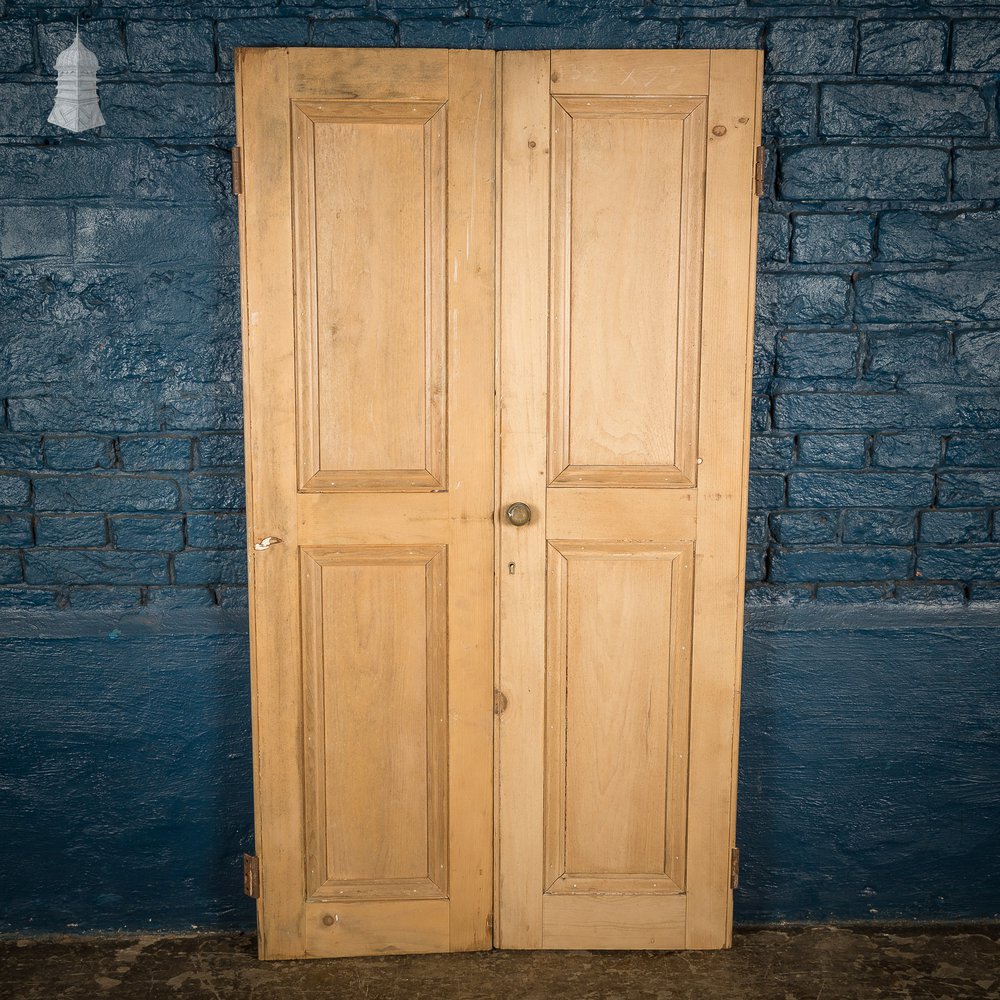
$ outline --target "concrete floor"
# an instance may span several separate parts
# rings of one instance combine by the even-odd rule
[[[601,952],[499,952],[443,956],[408,956],[260,964],[254,956],[254,938],[243,935],[204,935],[181,937],[125,937],[0,940],[0,999],[7,1000],[202,998],[390,1000],[726,1000],[912,1000],[944,1000],[952,998],[1000,998],[1000,925],[974,929],[953,927],[896,929],[794,928],[746,930],[736,934],[733,951],[710,953]]]

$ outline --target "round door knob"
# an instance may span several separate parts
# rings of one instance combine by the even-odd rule
[[[505,515],[509,523],[518,527],[523,526],[529,523],[531,519],[531,509],[526,503],[520,502],[516,502],[509,505],[506,510]]]

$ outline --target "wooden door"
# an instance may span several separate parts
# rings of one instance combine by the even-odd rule
[[[265,959],[490,948],[492,903],[494,358],[494,55],[478,51],[242,49],[237,60],[238,130],[244,168],[241,204],[254,720],[256,841],[260,866],[259,951]]]
[[[524,527],[500,520],[499,544],[498,945],[509,948],[717,948],[729,944],[731,923],[730,857],[733,846],[755,238],[754,164],[760,125],[761,59],[756,52],[564,51],[501,54],[499,507],[523,501],[533,516]]]

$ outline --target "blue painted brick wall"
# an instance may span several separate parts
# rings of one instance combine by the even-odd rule
[[[0,22],[0,264],[4,336],[0,345],[0,506],[11,514],[0,537],[4,569],[0,604],[148,603],[152,588],[179,586],[195,602],[239,599],[239,528],[220,519],[243,508],[236,226],[226,149],[233,141],[232,50],[235,45],[430,45],[486,47],[659,46],[765,47],[767,194],[762,204],[751,492],[750,602],[837,596],[900,595],[914,580],[964,597],[992,597],[1000,576],[1000,281],[1000,142],[995,75],[1000,67],[1000,11],[978,5],[765,2],[516,4],[490,0],[451,4],[422,1],[168,6],[95,2],[83,13],[83,36],[101,60],[101,97],[108,124],[98,132],[73,137],[46,124],[55,54],[69,41],[75,6],[10,4]],[[815,511],[823,511],[823,530],[807,530]]]

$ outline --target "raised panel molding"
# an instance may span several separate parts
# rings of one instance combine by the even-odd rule
[[[696,480],[706,108],[705,98],[559,96],[551,98],[552,135],[549,309],[550,367],[548,481],[554,486],[597,486],[694,487]]]
[[[303,734],[307,892],[309,900],[446,898],[448,885],[447,840],[448,795],[447,588],[446,548],[440,545],[390,546],[305,547],[300,551],[303,643]]]
[[[296,403],[299,490],[308,492],[445,490],[447,486],[447,319],[446,315],[447,105],[436,101],[297,100],[292,102],[292,176],[295,249]]]

